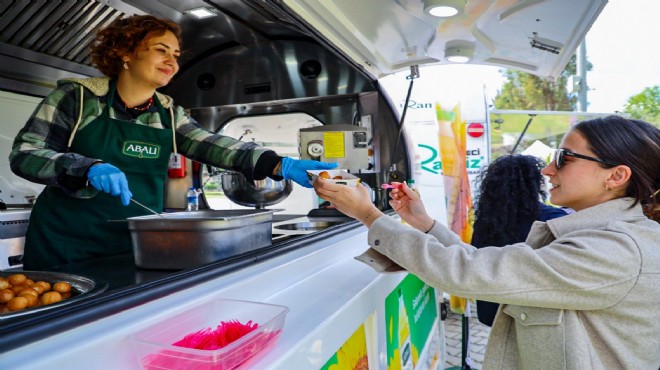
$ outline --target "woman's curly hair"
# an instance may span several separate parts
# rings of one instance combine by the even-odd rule
[[[144,45],[149,38],[162,35],[169,31],[173,33],[181,45],[181,29],[178,24],[168,19],[159,18],[149,15],[136,15],[130,17],[117,19],[97,33],[94,41],[91,46],[91,55],[92,63],[105,75],[112,78],[116,78],[123,67],[123,62],[122,57],[126,55],[135,55],[139,48]]]
[[[521,225],[536,219],[541,211],[540,199],[545,200],[547,195],[543,188],[545,181],[541,171],[545,164],[542,160],[534,156],[522,155],[507,155],[496,159],[485,168],[477,177],[476,181],[480,183],[475,203],[475,214],[474,235],[478,234],[482,243],[486,245],[500,246],[519,242],[518,236]]]

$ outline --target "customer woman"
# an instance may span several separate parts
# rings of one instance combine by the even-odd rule
[[[552,203],[574,209],[576,213],[544,222],[535,222],[526,241],[501,247],[476,248],[461,241],[457,235],[429,217],[419,197],[408,187],[392,191],[390,204],[413,229],[385,216],[371,204],[366,189],[347,187],[320,180],[315,183],[316,192],[344,213],[360,220],[369,228],[368,243],[372,248],[358,258],[380,271],[407,270],[443,291],[460,296],[487,300],[501,304],[491,330],[483,365],[485,369],[657,369],[660,365],[660,323],[657,306],[660,301],[660,224],[644,216],[641,204],[653,194],[660,175],[660,130],[647,123],[615,116],[579,122],[564,137],[551,163],[542,170],[551,182],[550,199]]]
[[[144,211],[129,201],[133,197],[154,210],[163,210],[164,183],[171,153],[180,153],[193,160],[242,173],[250,180],[268,177],[278,180],[291,179],[304,186],[308,186],[306,170],[332,168],[337,165],[283,158],[271,151],[205,130],[167,96],[160,94],[155,90],[168,84],[179,70],[178,59],[180,55],[180,27],[172,21],[145,15],[116,20],[97,34],[92,49],[92,61],[106,77],[58,81],[58,87],[43,100],[15,139],[10,159],[12,172],[28,180],[47,185],[38,198],[31,214],[26,239],[23,265],[25,269],[39,269],[131,251],[130,236],[125,223],[107,223],[108,220],[144,215]]]
[[[567,214],[563,209],[545,204],[547,194],[545,190],[545,179],[541,172],[546,163],[537,157],[526,155],[505,155],[494,160],[480,173],[476,180],[479,184],[475,205],[475,219],[471,244],[477,248],[508,245],[525,241],[533,223],[537,221],[547,221]],[[492,326],[499,304],[481,300],[477,300],[477,312],[479,321],[488,326]]]

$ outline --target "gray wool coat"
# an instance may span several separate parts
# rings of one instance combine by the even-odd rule
[[[632,198],[613,200],[560,218],[534,224],[525,243],[478,249],[460,241],[458,236],[438,222],[427,235],[388,217],[380,217],[372,225],[368,234],[369,250],[356,258],[381,272],[407,270],[438,289],[459,296],[501,303],[490,334],[482,369],[527,369],[536,370],[581,369],[659,369],[660,362],[660,224],[645,218],[640,205],[630,208]]]

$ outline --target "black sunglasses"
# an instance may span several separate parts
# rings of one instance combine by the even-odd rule
[[[605,164],[612,166],[617,166],[618,164],[613,162],[607,161],[594,157],[578,154],[566,149],[556,149],[554,155],[553,160],[555,164],[557,170],[561,169],[565,163],[565,156],[571,156],[577,158],[588,160]]]

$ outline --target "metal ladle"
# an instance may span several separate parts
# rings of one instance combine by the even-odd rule
[[[145,209],[154,214],[162,218],[163,216],[159,213],[152,209],[144,205],[137,201],[133,198],[131,198],[130,201]]]

